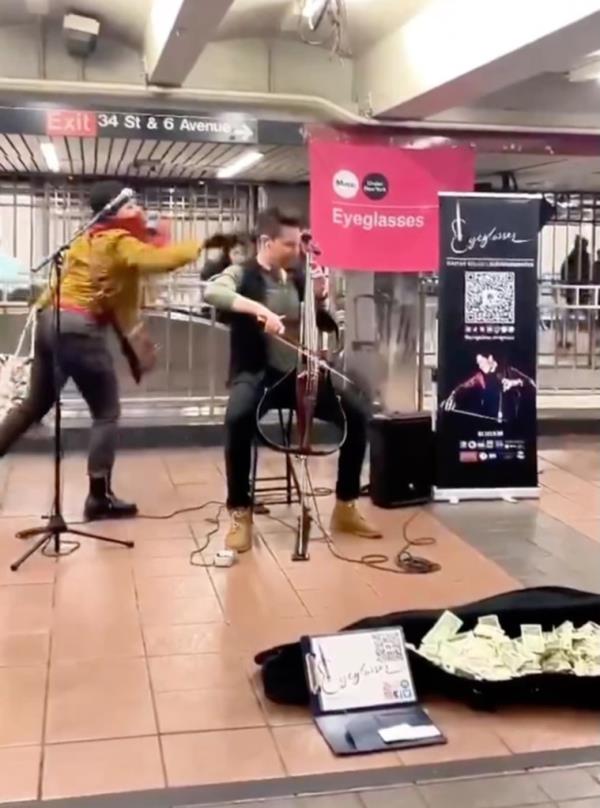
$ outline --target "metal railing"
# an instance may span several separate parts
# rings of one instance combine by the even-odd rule
[[[89,186],[72,183],[8,183],[0,181],[0,281],[28,286],[29,280],[29,268],[37,265],[50,250],[65,241],[90,215],[88,204]],[[219,185],[198,183],[193,186],[153,187],[138,190],[137,197],[145,209],[168,218],[174,241],[192,238],[203,239],[215,232],[249,232],[253,226],[255,209],[254,188],[244,184]]]
[[[548,195],[556,213],[540,234],[538,351],[540,392],[576,393],[582,400],[592,400],[600,391],[600,195]],[[227,393],[228,357],[228,333],[203,304],[197,269],[154,281],[147,291],[149,327],[161,348],[159,366],[139,387],[133,383],[123,362],[118,362],[125,417],[220,420]],[[87,188],[72,184],[0,183],[0,352],[12,353],[25,320],[27,305],[35,296],[28,269],[74,230],[86,214]],[[149,210],[158,210],[170,216],[173,238],[202,237],[216,231],[250,231],[254,222],[256,203],[255,190],[245,185],[205,185],[190,187],[151,187],[141,192],[141,201]],[[435,277],[422,280],[419,291],[420,335],[418,350],[420,391],[429,393],[431,372],[437,361],[437,285]],[[345,294],[344,272],[335,272],[332,286],[340,325],[355,302]],[[66,390],[66,414],[77,414],[83,406],[71,388]],[[365,354],[365,362],[377,361],[378,357]]]
[[[596,396],[600,391],[600,284],[566,284],[544,279],[539,282],[538,315],[538,388],[540,392],[565,393],[577,392],[583,396]],[[420,294],[422,299],[421,310],[424,314],[424,320],[421,330],[423,344],[421,350],[421,373],[423,389],[427,392],[429,385],[428,370],[437,367],[437,283],[427,280],[421,284]]]
[[[199,323],[196,310],[201,299],[197,269],[193,268],[186,273],[179,273],[176,279],[153,282],[147,290],[153,305],[149,320],[152,332],[162,348],[160,366],[139,388],[134,385],[123,363],[119,362],[119,373],[125,411],[134,416],[165,412],[177,413],[195,406],[200,416],[212,417],[220,397],[225,394],[227,336],[205,319]],[[89,215],[88,200],[89,186],[77,183],[25,181],[16,183],[0,182],[0,353],[10,353],[14,350],[26,319],[27,303],[36,299],[46,279],[31,275],[29,268],[34,266],[58,244],[65,241]],[[192,238],[203,239],[215,232],[250,232],[253,227],[256,208],[255,189],[247,184],[220,184],[199,182],[182,186],[150,186],[137,189],[140,202],[148,211],[158,211],[168,219],[174,241]],[[67,387],[65,415],[77,414],[81,405],[72,388]],[[161,310],[160,301],[165,294],[173,307],[182,309],[171,314]]]
[[[179,419],[220,420],[227,395],[229,337],[227,329],[216,320],[214,310],[203,304],[202,289],[197,279],[188,275],[174,275],[152,284],[153,299],[148,302],[146,314],[150,329],[160,348],[158,368],[138,386],[131,380],[124,361],[118,361],[124,413],[126,417],[152,419]],[[544,282],[540,287],[538,331],[539,347],[539,392],[578,393],[580,397],[597,395],[600,391],[600,286],[576,286]],[[437,302],[436,285],[430,282],[421,284],[421,310],[424,314],[421,360],[421,381],[425,395],[430,391],[430,371],[437,363]],[[9,299],[5,294],[0,297],[0,352],[11,353],[26,319],[27,302]],[[66,413],[76,415],[85,408],[73,388],[66,388]]]

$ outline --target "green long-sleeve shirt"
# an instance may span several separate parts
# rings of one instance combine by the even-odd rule
[[[282,271],[278,279],[273,273],[264,270],[266,297],[265,304],[271,311],[284,318],[285,336],[293,341],[297,339],[300,317],[300,300],[297,288],[290,275]],[[242,266],[232,265],[210,280],[206,288],[204,298],[207,303],[222,311],[231,311],[234,299],[239,292],[244,270]],[[297,358],[296,351],[273,338],[268,337],[268,359],[270,367],[284,373],[295,367]]]

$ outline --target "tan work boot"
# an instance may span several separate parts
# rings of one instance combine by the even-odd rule
[[[230,512],[231,524],[225,539],[225,545],[227,549],[236,551],[238,553],[243,553],[251,550],[253,541],[253,529],[252,514],[249,509],[235,509]]]
[[[382,533],[373,526],[369,524],[365,517],[361,514],[357,507],[356,501],[344,502],[338,500],[334,508],[331,518],[331,528],[332,532],[349,534],[363,538],[374,539],[378,539],[382,538]]]

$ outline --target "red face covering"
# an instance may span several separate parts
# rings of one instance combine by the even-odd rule
[[[149,229],[144,214],[141,212],[135,216],[128,216],[120,217],[117,215],[109,217],[93,226],[89,231],[92,236],[98,233],[116,229],[124,230],[137,239],[145,243],[151,244],[158,247],[167,245],[169,242],[169,232],[168,223],[164,220],[160,220],[156,228]]]
[[[165,219],[159,219],[155,227],[152,228],[148,231],[150,243],[158,247],[166,246],[171,242],[169,221]]]

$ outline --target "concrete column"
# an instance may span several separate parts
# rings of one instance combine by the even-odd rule
[[[357,272],[346,272],[345,324],[345,366],[350,375],[359,379],[373,402],[387,411],[414,411],[416,404],[417,373],[418,307],[418,275]]]

